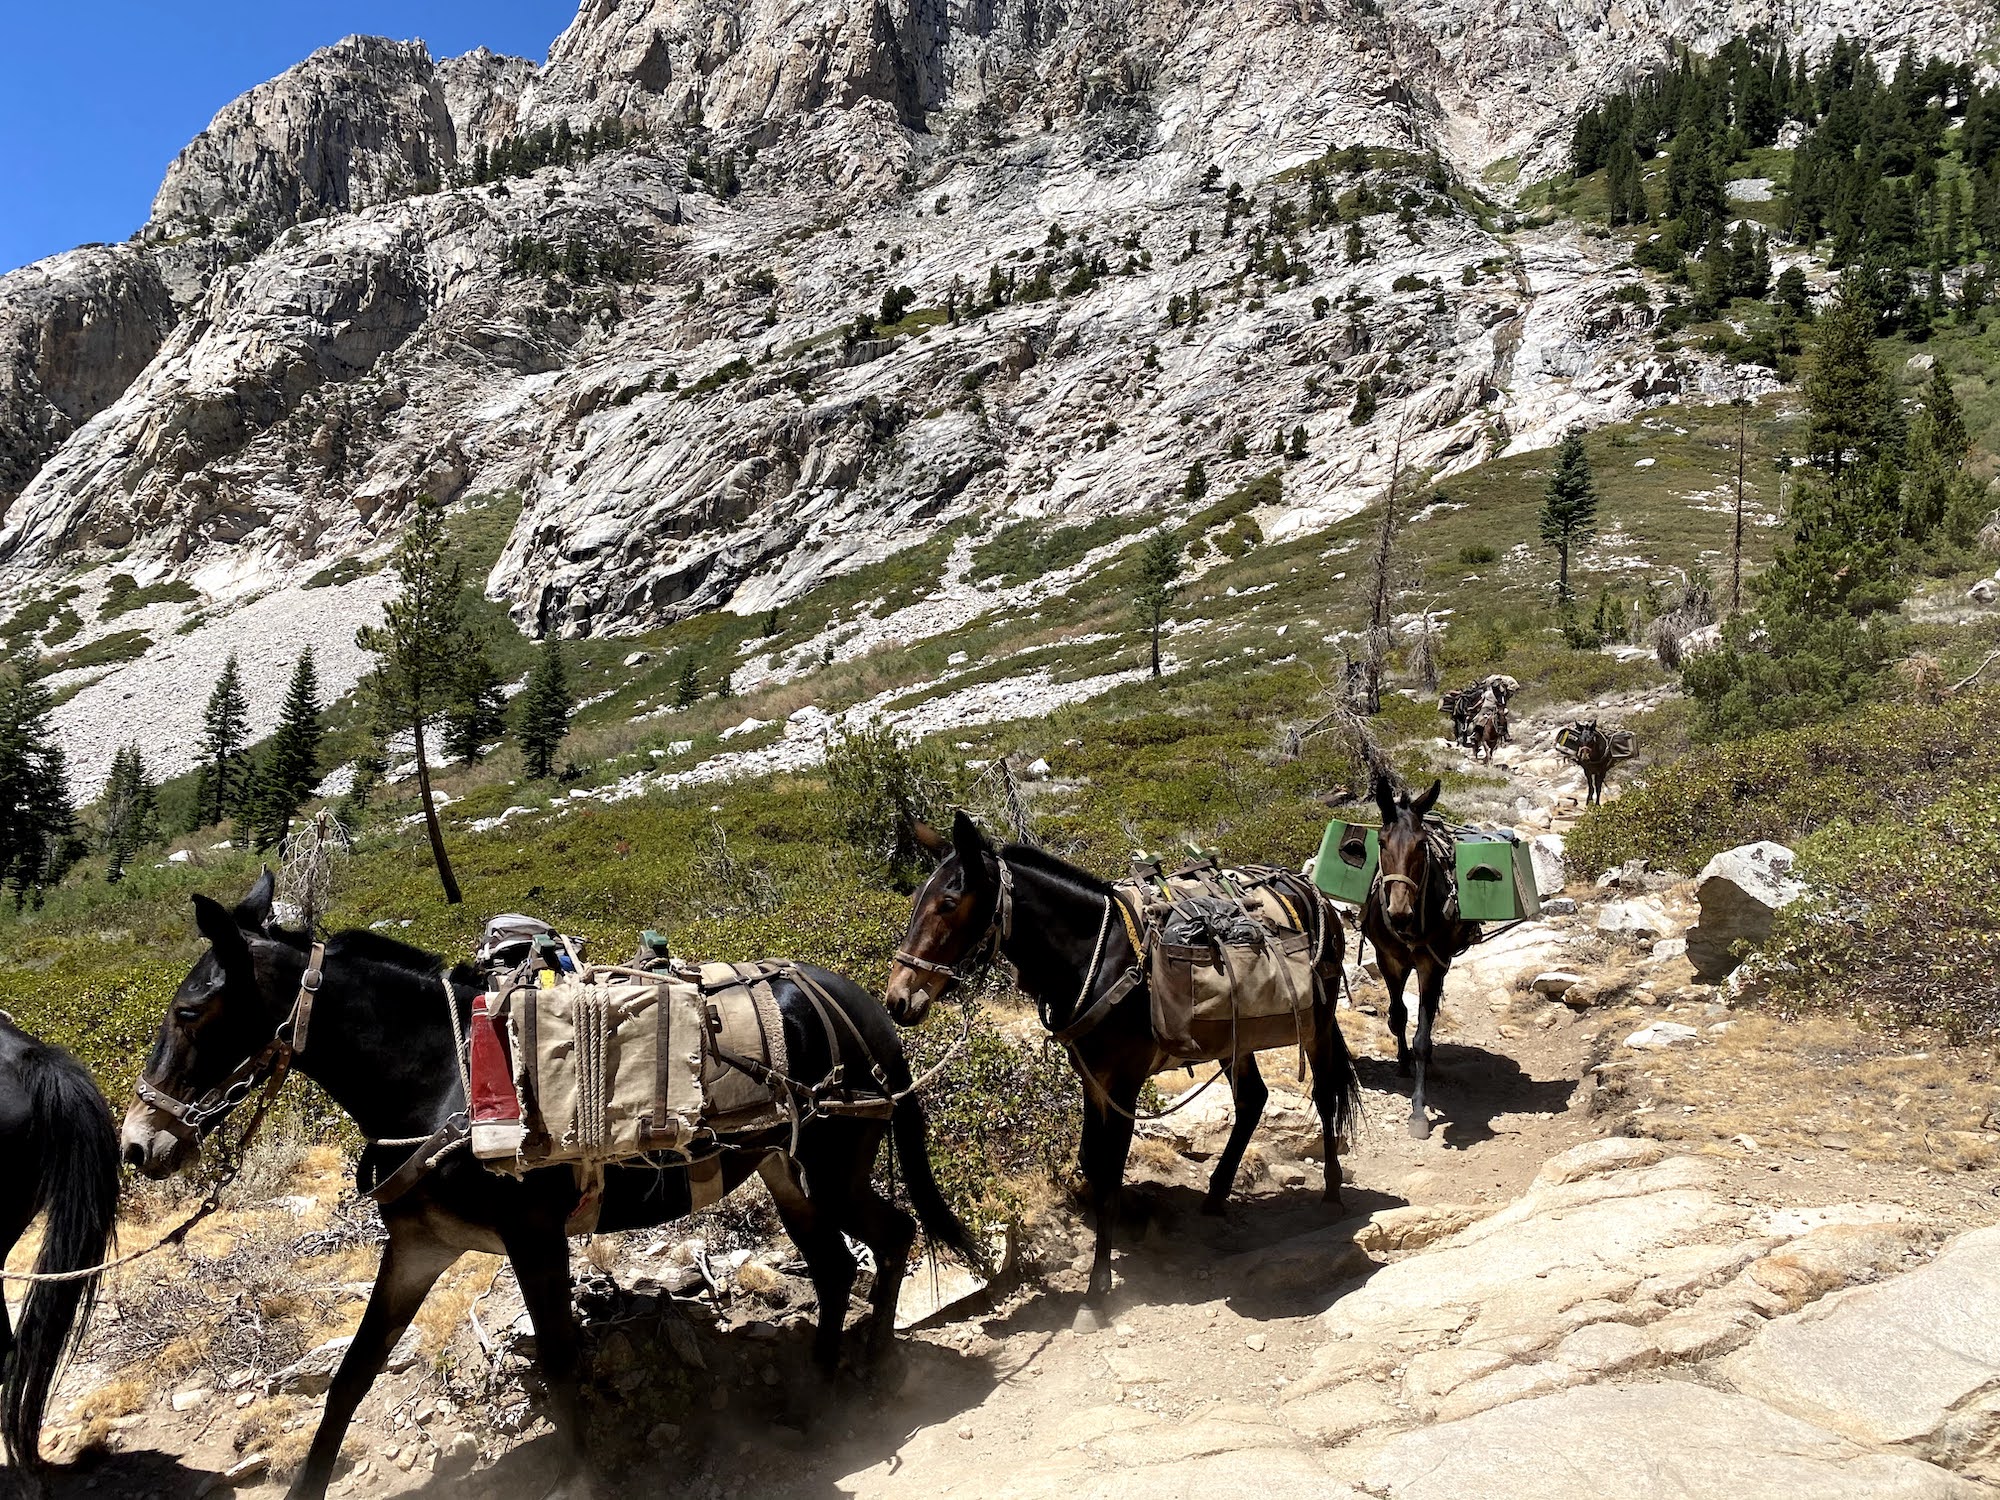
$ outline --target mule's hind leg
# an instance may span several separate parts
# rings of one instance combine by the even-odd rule
[[[334,1377],[310,1451],[289,1492],[289,1500],[320,1500],[333,1474],[342,1444],[354,1413],[438,1278],[458,1257],[459,1252],[439,1243],[418,1229],[393,1225],[364,1317]]]
[[[813,1363],[828,1381],[837,1375],[849,1299],[859,1265],[840,1232],[840,1223],[846,1215],[847,1172],[824,1150],[824,1136],[801,1144],[801,1163],[795,1164],[783,1155],[768,1155],[758,1169],[771,1193],[784,1228],[804,1258],[815,1290],[817,1314],[813,1348]],[[807,1197],[805,1180],[813,1183],[813,1196]]]
[[[1242,1159],[1268,1100],[1268,1088],[1263,1079],[1254,1054],[1247,1054],[1237,1059],[1229,1071],[1234,1092],[1235,1116],[1230,1136],[1213,1172],[1203,1207],[1204,1214],[1221,1215],[1224,1211]]]
[[[580,1341],[572,1304],[572,1280],[568,1244],[562,1220],[539,1219],[523,1224],[501,1226],[501,1235],[535,1332],[538,1361],[547,1390],[549,1409],[561,1476],[553,1493],[573,1497],[589,1493],[581,1406]]]
[[[873,1150],[869,1151],[859,1170],[859,1179],[850,1200],[849,1233],[868,1246],[876,1266],[865,1358],[872,1366],[892,1350],[898,1301],[918,1225],[911,1215],[876,1191],[872,1179]]]
[[[1337,1206],[1341,1204],[1343,1175],[1339,1157],[1343,1104],[1348,1097],[1353,1070],[1332,1004],[1318,1007],[1318,1026],[1311,1057],[1312,1077],[1312,1096],[1321,1121],[1324,1174],[1322,1201]]]

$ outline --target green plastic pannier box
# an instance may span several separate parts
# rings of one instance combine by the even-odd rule
[[[1373,827],[1335,820],[1328,823],[1315,864],[1315,882],[1320,890],[1333,899],[1359,906],[1365,903],[1379,864],[1379,830]]]
[[[1527,845],[1506,836],[1467,837],[1460,835],[1455,843],[1460,918],[1467,921],[1512,921],[1540,915],[1540,899]]]

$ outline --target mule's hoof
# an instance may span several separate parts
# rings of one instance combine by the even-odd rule
[[[1432,1125],[1427,1115],[1423,1113],[1413,1113],[1409,1121],[1409,1133],[1412,1139],[1420,1141],[1428,1140],[1432,1131]]]
[[[1204,1197],[1201,1211],[1203,1215],[1210,1217],[1222,1217],[1226,1215],[1228,1200],[1227,1190],[1220,1194],[1211,1194]]]
[[[1081,1335],[1095,1334],[1105,1327],[1104,1321],[1092,1307],[1086,1305],[1079,1308],[1072,1321],[1072,1332]]]

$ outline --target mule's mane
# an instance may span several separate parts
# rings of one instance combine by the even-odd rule
[[[334,935],[328,942],[329,953],[340,957],[425,973],[437,970],[446,961],[440,956],[370,929],[348,929]]]
[[[1100,897],[1110,892],[1110,882],[1039,847],[1022,844],[1008,844],[1000,852],[1000,856],[1011,866],[1028,868],[1094,897]]]

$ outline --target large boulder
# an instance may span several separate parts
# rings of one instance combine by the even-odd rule
[[[1713,858],[1697,878],[1696,893],[1701,915],[1688,933],[1687,957],[1700,980],[1714,984],[1726,978],[1742,961],[1731,950],[1738,941],[1760,946],[1769,936],[1776,912],[1802,895],[1804,884],[1791,874],[1796,857],[1792,850],[1774,842],[1764,841],[1731,849]]]
[[[1566,888],[1568,876],[1565,854],[1565,841],[1559,834],[1540,834],[1530,841],[1530,855],[1539,895],[1546,897],[1559,894]]]

